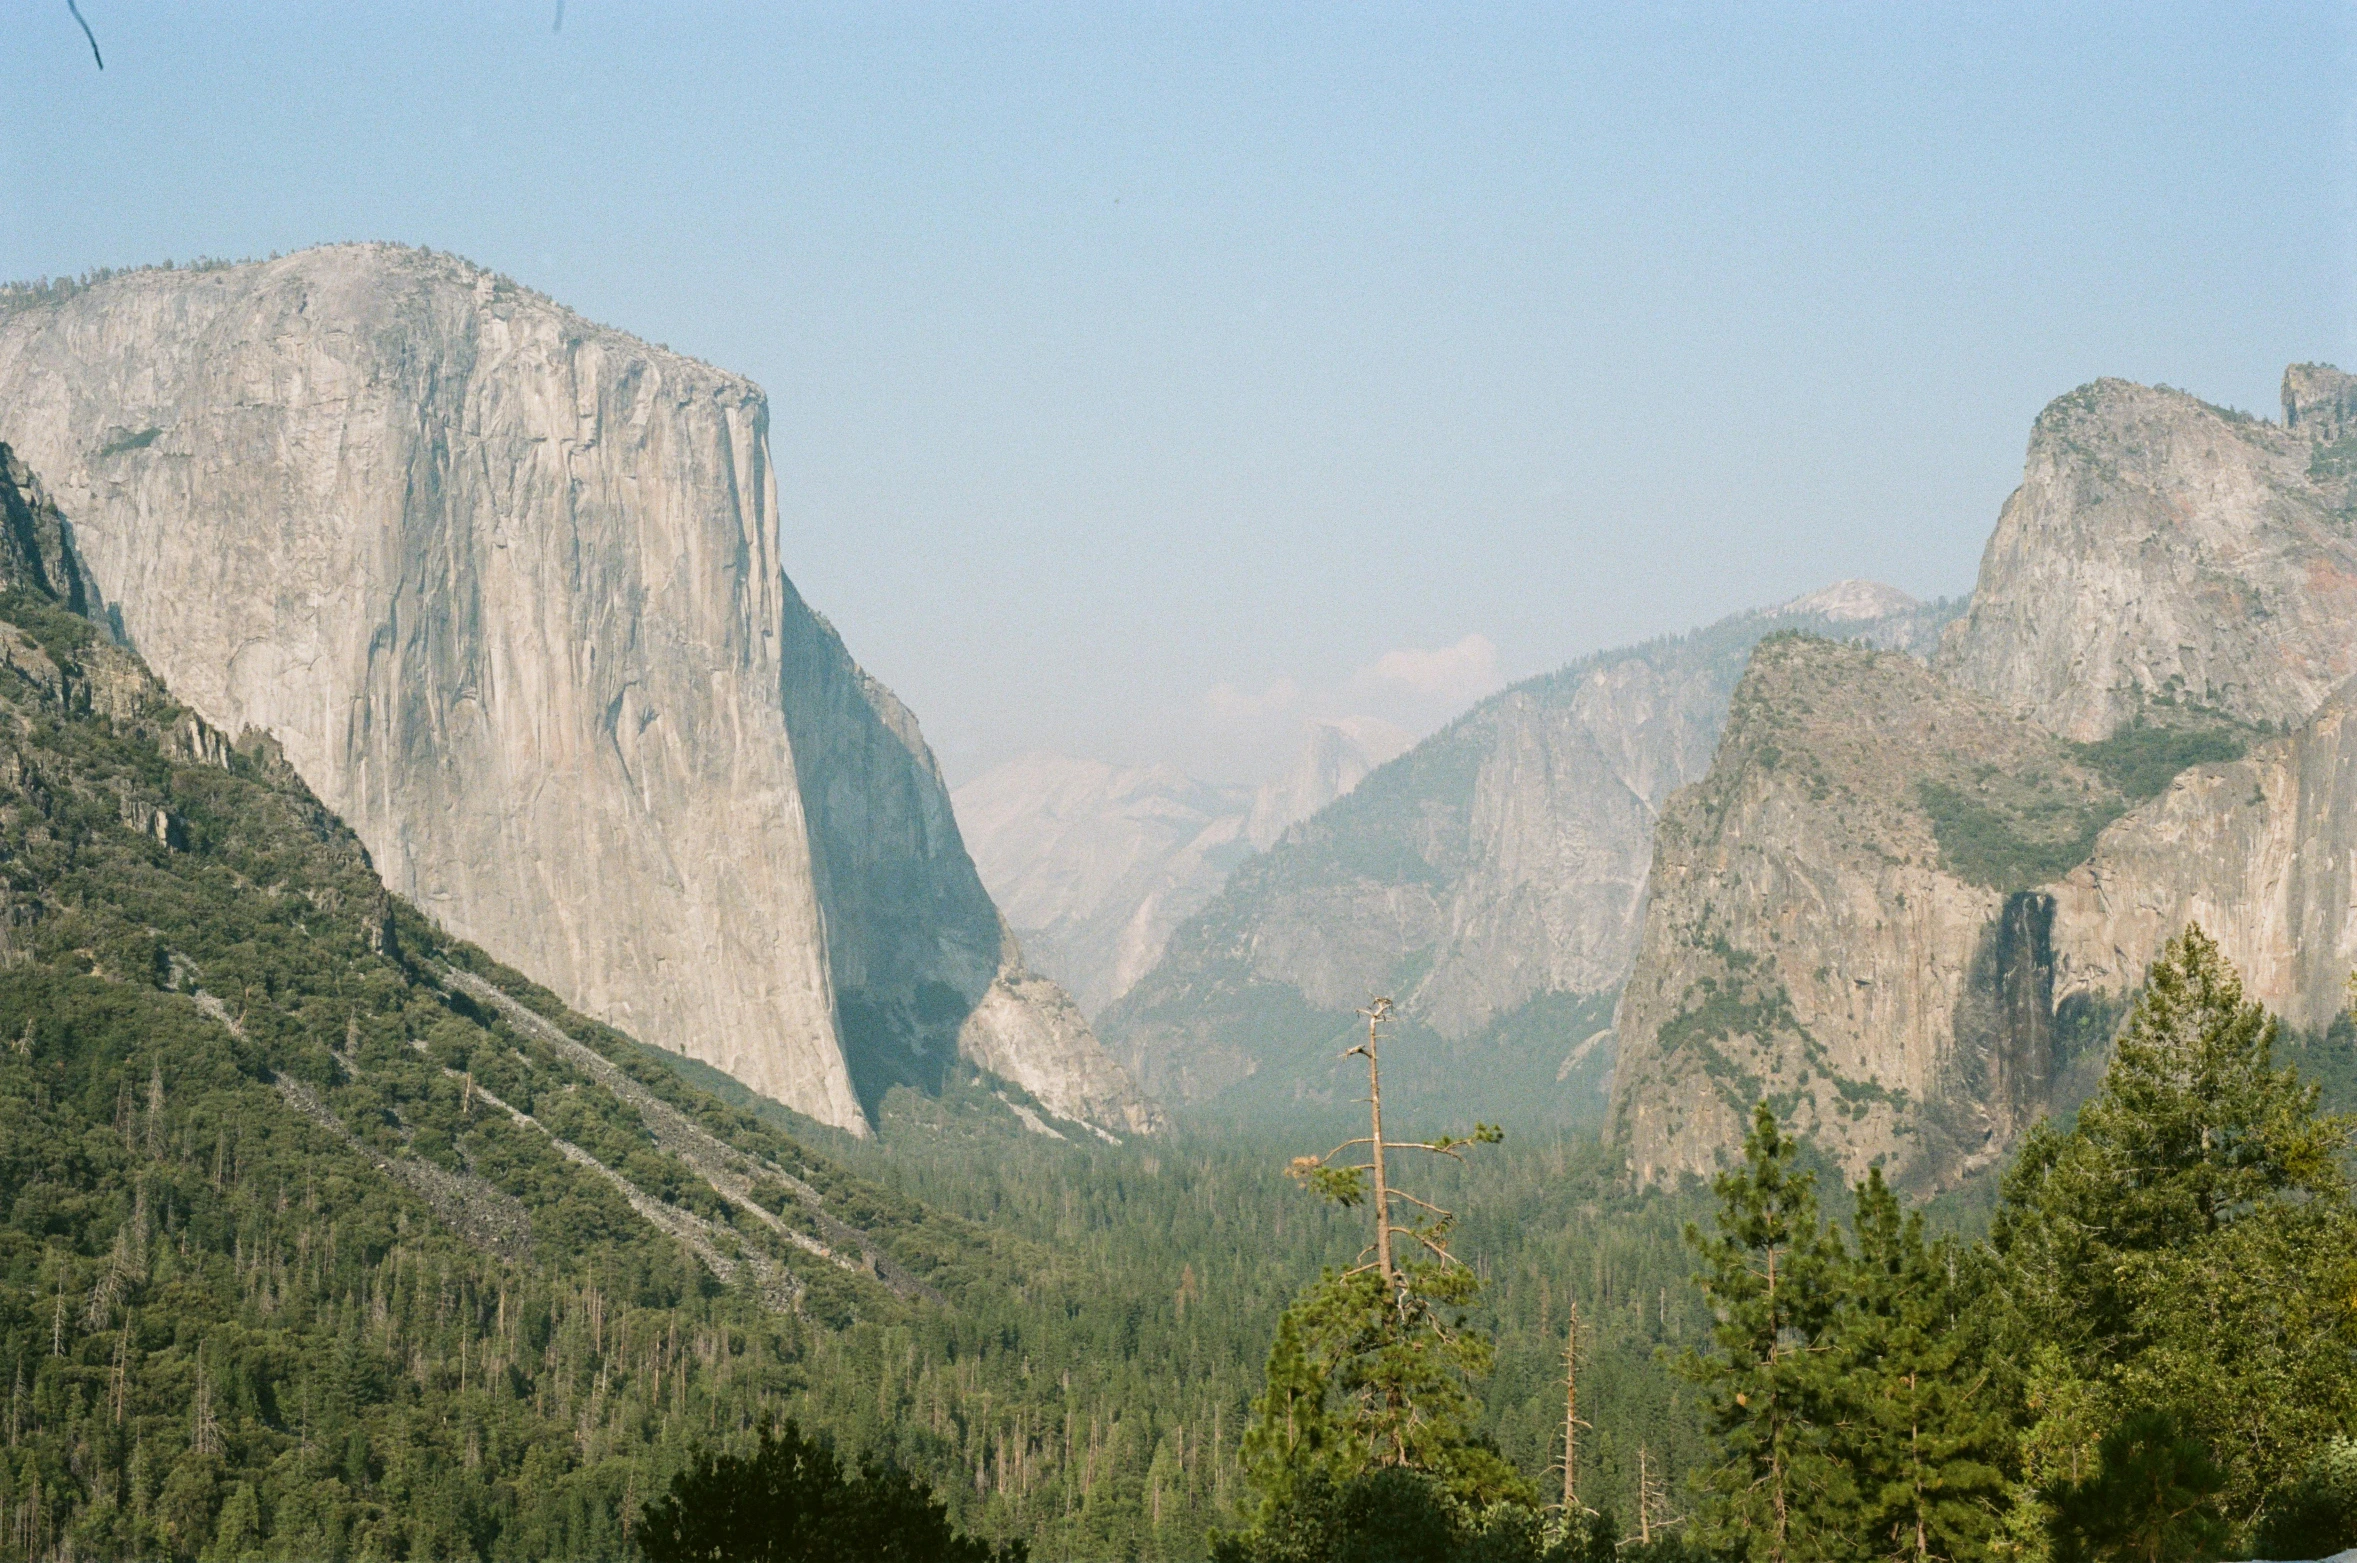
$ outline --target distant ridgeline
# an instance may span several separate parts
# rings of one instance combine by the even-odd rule
[[[1694,633],[1587,658],[1492,696],[1238,867],[1219,894],[1172,936],[1165,957],[1098,1023],[1109,1044],[1152,1095],[1203,1120],[1320,1117],[1353,1104],[1359,1089],[1337,1063],[1362,1004],[1379,991],[1397,999],[1401,1021],[1386,1061],[1404,1088],[1436,1110],[1563,1126],[1600,1121],[1613,1062],[1612,1004],[1635,956],[1657,817],[1674,792],[1705,774],[1752,646],[1768,634],[1796,629],[1926,656],[1958,606],[1918,603],[1889,587],[1847,582],[1773,610],[1741,614]]]
[[[1778,638],[1753,655],[1707,778],[1663,813],[1636,966],[1620,1002],[1611,1134],[1642,1181],[1725,1166],[1762,1098],[1856,1178],[1877,1163],[1915,1191],[1944,1189],[2004,1159],[2029,1121],[2081,1098],[2100,1071],[2112,1029],[2157,952],[2192,919],[2209,929],[2261,1001],[2312,1042],[2299,1061],[2328,1080],[2347,1074],[2343,983],[2357,954],[2357,899],[2347,867],[2357,843],[2357,380],[2319,364],[2286,371],[2283,423],[2263,422],[2170,390],[2102,380],[2055,401],[2036,422],[2021,486],[2005,505],[1968,608],[1929,665],[1819,639]]]

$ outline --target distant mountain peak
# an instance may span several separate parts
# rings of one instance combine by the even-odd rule
[[[1919,601],[1903,591],[1883,583],[1854,578],[1841,580],[1817,591],[1793,599],[1770,611],[1775,616],[1818,615],[1835,621],[1858,621],[1887,617],[1920,607]]]

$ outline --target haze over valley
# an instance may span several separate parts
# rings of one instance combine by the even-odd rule
[[[83,3],[15,35],[24,90],[0,280],[0,1519],[0,1561],[452,1558],[1107,1563],[2188,1563],[2357,1557],[2357,381],[2357,32],[2323,8],[2233,26],[2200,11],[1352,14],[445,8],[407,19]]]

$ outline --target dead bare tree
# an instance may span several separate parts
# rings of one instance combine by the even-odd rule
[[[1562,1509],[1566,1517],[1588,1512],[1577,1497],[1577,1430],[1590,1425],[1578,1416],[1576,1386],[1579,1346],[1579,1315],[1576,1300],[1570,1302],[1570,1315],[1567,1327],[1565,1354],[1566,1394],[1565,1398]]]
[[[1352,1207],[1372,1197],[1375,1237],[1350,1274],[1374,1268],[1403,1308],[1406,1302],[1406,1281],[1395,1238],[1407,1238],[1447,1266],[1461,1264],[1446,1246],[1453,1213],[1396,1187],[1390,1179],[1386,1152],[1410,1151],[1461,1159],[1466,1145],[1499,1143],[1502,1129],[1477,1122],[1470,1136],[1443,1135],[1431,1140],[1393,1141],[1385,1137],[1379,1055],[1382,1027],[1394,1018],[1394,1002],[1388,997],[1376,997],[1359,1014],[1367,1020],[1366,1040],[1345,1051],[1342,1057],[1363,1056],[1368,1064],[1370,1135],[1344,1142],[1323,1155],[1295,1157],[1287,1173],[1344,1206]],[[1405,1223],[1393,1219],[1395,1202],[1416,1206],[1421,1215]],[[1363,1148],[1368,1159],[1337,1164],[1336,1158]]]

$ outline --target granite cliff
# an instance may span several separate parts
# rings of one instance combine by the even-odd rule
[[[1966,615],[1948,632],[1935,663],[1947,676],[2072,739],[2098,741],[2133,719],[2173,707],[2207,708],[2252,724],[2301,723],[2357,666],[2357,512],[2350,483],[2357,470],[2357,381],[2324,365],[2300,365],[2285,374],[2281,425],[2211,406],[2179,391],[2102,379],[2054,401],[2035,421],[2021,485],[2003,508]]]
[[[2249,994],[2295,1026],[2314,1033],[2328,1028],[2347,1002],[2346,978],[2357,961],[2357,687],[2343,687],[2311,720],[2290,734],[2254,743],[2240,759],[2196,765],[2175,778],[2163,793],[2101,834],[2090,860],[2048,888],[2052,902],[2054,990],[2058,1006],[2081,1000],[2113,1004],[2136,987],[2163,944],[2189,921],[2201,923],[2243,974]]]
[[[2125,802],[2115,782],[2065,741],[1899,656],[1802,636],[1762,642],[1733,701],[1734,715],[1707,777],[1672,800],[1657,833],[1642,945],[1618,1008],[1611,1132],[1641,1180],[1710,1171],[1744,1135],[1752,1105],[1764,1097],[1855,1177],[1878,1162],[1905,1184],[1938,1186],[1990,1163],[2048,1102],[2054,1069],[2051,901],[2029,889],[2081,859]]]
[[[1173,1102],[1221,1102],[1224,1111],[1295,1110],[1348,1099],[1353,1086],[1333,1073],[1338,1042],[1371,992],[1390,992],[1401,1004],[1401,1040],[1389,1056],[1423,1099],[1573,1119],[1594,1114],[1610,1057],[1608,1010],[1634,955],[1657,810],[1678,787],[1704,774],[1750,645],[1778,628],[1809,628],[1927,652],[1951,610],[1854,581],[1772,611],[1742,615],[1697,633],[1585,659],[1489,698],[1238,867],[1220,893],[1173,935],[1165,959],[1101,1020],[1104,1033],[1149,1089]]]
[[[2263,423],[2172,391],[2101,381],[2052,403],[2033,429],[2023,485],[2006,504],[1967,614],[1947,631],[1931,671],[1808,642],[1762,645],[1711,773],[1664,814],[1641,951],[1621,1004],[1611,1129],[1642,1179],[1711,1171],[1735,1150],[1749,1103],[1765,1095],[1855,1175],[1877,1161],[1917,1187],[1944,1187],[1995,1161],[2029,1119],[2072,1098],[2153,956],[2188,920],[2200,920],[2248,974],[2253,995],[2316,1032],[2338,1014],[2357,941],[2351,866],[2357,856],[2357,768],[2348,681],[2357,664],[2357,523],[2349,483],[2357,464],[2357,382],[2324,365],[2287,371],[2282,424]]]
[[[461,936],[543,979],[577,1007],[667,1049],[701,1059],[817,1119],[864,1133],[868,1105],[889,1081],[934,1078],[955,1053],[1017,1081],[1057,1113],[1120,1129],[1148,1127],[1153,1113],[1057,988],[1031,974],[968,861],[934,762],[908,712],[858,667],[784,577],[764,398],[752,383],[590,322],[459,259],[387,245],[348,245],[232,268],[140,272],[0,306],[0,426],[67,505],[94,588],[119,632],[215,727],[268,733],[311,788],[353,827],[391,885]]]

